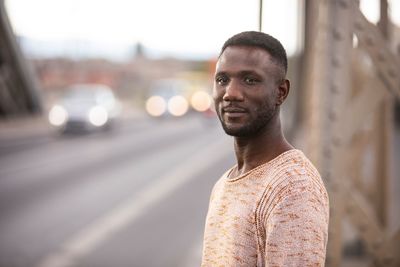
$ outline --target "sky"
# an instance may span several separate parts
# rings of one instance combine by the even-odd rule
[[[6,5],[15,31],[18,35],[41,40],[58,41],[75,39],[88,40],[114,45],[141,43],[146,47],[175,54],[188,54],[196,56],[213,55],[217,54],[224,41],[232,35],[245,30],[258,30],[259,0],[134,0],[7,0]],[[264,25],[270,25],[271,31],[277,24],[281,25],[280,30],[274,30],[282,36],[275,36],[282,41],[290,54],[294,53],[296,48],[297,14],[297,0],[278,1],[264,0],[264,7],[272,7],[290,10],[285,16],[276,15],[277,12],[269,12],[271,16],[265,16]],[[277,2],[283,2],[280,4],[273,4]]]
[[[6,5],[14,30],[18,35],[42,41],[65,42],[70,45],[72,40],[88,41],[106,45],[111,49],[134,44],[138,42],[149,48],[162,54],[193,57],[208,57],[215,56],[226,39],[236,33],[247,30],[258,30],[259,0],[34,0],[6,0]],[[299,11],[302,7],[301,0],[263,0],[263,31],[271,34],[281,40],[289,55],[293,55],[299,50],[301,17]],[[379,2],[375,0],[362,0],[361,4],[372,19],[378,15],[378,6],[373,4]],[[400,2],[395,0],[391,2]]]

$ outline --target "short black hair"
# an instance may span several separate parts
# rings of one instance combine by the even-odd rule
[[[286,52],[284,48],[281,43],[277,39],[270,35],[262,32],[254,31],[246,31],[237,34],[229,38],[224,44],[219,55],[220,57],[227,47],[234,46],[248,46],[257,47],[263,49],[268,52],[274,61],[276,63],[283,68],[284,72],[284,77],[287,72],[288,64]]]

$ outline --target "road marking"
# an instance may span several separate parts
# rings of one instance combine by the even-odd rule
[[[69,267],[76,263],[78,259],[88,254],[114,234],[133,221],[139,218],[150,206],[155,204],[180,187],[180,186],[189,181],[208,168],[215,162],[221,159],[229,154],[231,146],[229,139],[223,138],[212,144],[185,160],[178,166],[147,187],[136,195],[124,202],[108,213],[98,219],[68,240],[62,245],[60,250],[51,254],[40,262],[36,267]]]
[[[179,266],[190,267],[197,267],[201,265],[202,252],[203,244],[203,237],[204,236],[200,235],[196,238],[196,240],[192,245],[185,258],[184,259],[184,260],[182,265]]]

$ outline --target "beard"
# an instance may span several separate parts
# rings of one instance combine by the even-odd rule
[[[262,107],[253,111],[257,114],[256,118],[250,121],[245,123],[239,127],[231,127],[224,122],[222,115],[218,111],[218,116],[221,122],[223,128],[226,134],[231,136],[238,137],[250,137],[258,135],[260,132],[268,126],[272,119],[276,115],[279,108],[278,106],[271,106],[265,103]]]

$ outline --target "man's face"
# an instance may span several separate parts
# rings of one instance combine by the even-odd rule
[[[217,113],[224,129],[227,134],[238,137],[249,137],[258,133],[268,125],[272,118],[279,115],[279,84],[277,81],[277,76],[279,72],[279,68],[271,59],[269,53],[262,49],[254,47],[238,46],[232,46],[226,48],[220,57],[217,63],[214,84],[213,96]]]

